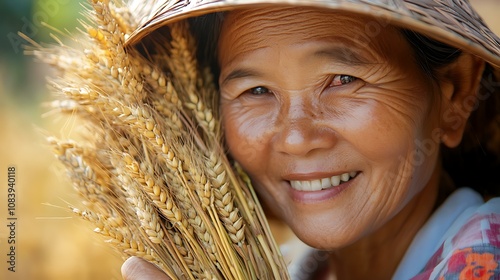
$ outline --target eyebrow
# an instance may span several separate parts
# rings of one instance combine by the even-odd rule
[[[262,75],[258,72],[254,70],[244,68],[240,68],[234,70],[227,75],[222,82],[221,85],[223,85],[230,81],[230,80],[242,78],[255,77],[260,76]]]
[[[340,47],[333,47],[321,49],[313,53],[314,57],[324,58],[330,60],[338,62],[342,64],[360,66],[360,65],[373,64],[373,62],[368,62],[369,60],[346,48]],[[231,80],[242,78],[255,77],[261,76],[261,74],[257,71],[245,68],[239,68],[230,72],[224,79],[221,83],[222,86],[227,83]]]

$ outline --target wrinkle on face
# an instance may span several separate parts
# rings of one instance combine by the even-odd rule
[[[411,158],[416,148],[414,140],[424,140],[437,118],[434,109],[432,84],[409,57],[413,54],[410,47],[397,28],[387,26],[374,38],[364,34],[368,18],[308,8],[273,7],[264,9],[235,10],[229,13],[223,27],[219,44],[220,79],[222,120],[230,153],[250,175],[258,192],[272,209],[287,221],[300,237],[316,245],[331,248],[344,245],[362,237],[380,227],[398,213],[414,195],[423,189],[434,170],[437,153],[429,155],[424,164],[416,166],[402,159]],[[284,174],[321,171],[334,173],[345,170],[361,170],[360,185],[350,190],[334,203],[305,206],[295,202],[287,196],[289,185],[283,178]],[[360,78],[347,85],[332,88],[331,80],[338,73]],[[259,86],[266,87],[270,92],[260,96],[250,94],[248,90]],[[330,240],[323,244],[317,240]]]
[[[344,45],[343,52],[336,55],[342,55],[346,63],[356,64],[365,63],[376,63],[385,59],[385,57],[380,57],[380,52],[370,40],[358,40],[366,37],[362,28],[355,29],[351,27],[359,26],[363,18],[359,16],[352,16],[332,12],[326,16],[324,11],[308,8],[280,7],[271,7],[257,11],[253,10],[238,10],[230,12],[223,27],[220,49],[227,49],[238,50],[234,52],[219,52],[220,64],[228,65],[234,60],[250,52],[266,48],[266,45],[286,44],[288,39],[283,39],[279,42],[271,42],[267,39],[278,35],[282,38],[301,38],[294,41],[294,45],[314,41],[333,42]],[[360,44],[367,46],[362,46],[363,52],[356,51]],[[300,13],[290,14],[299,9]],[[331,32],[337,28],[340,32]],[[266,33],[266,37],[258,35]],[[344,32],[347,28],[351,32]],[[394,27],[386,27],[391,29]]]

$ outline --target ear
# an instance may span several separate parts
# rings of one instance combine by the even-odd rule
[[[438,82],[441,92],[441,113],[441,127],[442,131],[441,140],[447,147],[453,148],[459,145],[463,136],[469,116],[477,107],[477,96],[485,64],[483,60],[464,52],[454,63],[446,66],[438,71]]]

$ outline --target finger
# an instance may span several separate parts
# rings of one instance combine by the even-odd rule
[[[136,257],[131,257],[125,261],[121,267],[121,271],[123,279],[128,280],[170,280],[170,278],[154,265],[140,258]]]

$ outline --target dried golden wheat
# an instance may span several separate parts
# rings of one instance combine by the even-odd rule
[[[196,42],[190,33],[187,22],[174,23],[153,40],[150,53],[124,47],[124,41],[138,26],[148,9],[146,5],[137,10],[131,9],[120,1],[92,0],[85,14],[82,36],[73,38],[71,45],[41,46],[36,44],[29,52],[60,72],[49,81],[56,98],[51,104],[53,113],[79,118],[84,124],[81,141],[49,139],[55,154],[63,164],[75,188],[83,199],[85,210],[73,209],[76,214],[93,224],[96,232],[107,238],[107,242],[127,256],[139,256],[155,264],[173,279],[288,279],[286,268],[248,178],[228,160],[223,146],[216,99],[218,94],[209,70],[200,68],[196,59]],[[150,8],[158,3],[153,1]]]

